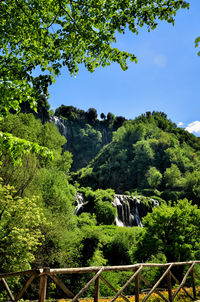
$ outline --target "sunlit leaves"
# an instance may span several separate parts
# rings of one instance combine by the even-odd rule
[[[104,1],[100,0],[96,1],[91,0],[85,1],[30,1],[20,0],[10,1],[1,2],[1,17],[0,21],[1,37],[0,43],[3,56],[1,59],[2,63],[12,57],[19,60],[18,64],[20,68],[9,67],[11,73],[17,77],[21,69],[26,69],[27,73],[23,77],[27,84],[32,83],[31,72],[38,66],[43,71],[47,71],[54,76],[58,75],[62,66],[66,66],[71,74],[75,74],[78,72],[79,64],[83,63],[89,71],[94,71],[97,67],[109,65],[113,62],[119,63],[124,71],[127,67],[127,60],[136,61],[136,57],[132,54],[127,52],[121,51],[111,46],[116,40],[116,32],[124,33],[127,26],[134,33],[138,33],[137,26],[141,27],[146,25],[148,29],[154,29],[157,25],[159,19],[173,23],[176,11],[181,8],[188,8],[189,4],[185,1],[180,0],[172,1],[168,0],[156,1],[122,1],[110,0]]]
[[[15,192],[14,188],[8,185],[4,187],[0,181],[0,253],[1,254],[0,263],[2,271],[10,271],[28,269],[30,268],[30,264],[34,259],[34,255],[33,253],[37,247],[40,243],[43,237],[40,229],[40,225],[45,223],[44,215],[41,208],[40,208],[36,199],[29,199],[27,198],[23,199],[19,197],[15,197]]]
[[[197,39],[196,37],[195,43],[195,47],[199,47],[200,43],[200,37],[198,37]],[[200,51],[198,51],[198,55],[200,56]]]
[[[0,116],[6,116],[11,108],[19,112],[21,101],[28,101],[32,108],[36,109],[36,104],[41,94],[48,95],[48,86],[54,81],[56,76],[60,74],[62,67],[66,66],[71,75],[75,75],[78,72],[80,63],[84,65],[88,71],[93,72],[97,67],[110,65],[111,63],[116,62],[121,65],[122,71],[128,68],[128,59],[132,62],[138,62],[134,54],[114,48],[113,45],[116,41],[116,32],[124,33],[127,27],[134,33],[139,33],[138,27],[147,26],[148,30],[156,28],[159,19],[174,23],[174,17],[178,9],[189,7],[188,2],[181,0],[161,0],[152,1],[150,0],[139,0],[135,1],[129,0],[109,0],[105,1],[99,0],[76,1],[60,0],[53,1],[35,0],[28,1],[24,0],[8,0],[0,2],[0,46],[1,50],[0,61]],[[33,73],[36,69],[41,75],[36,77]],[[31,149],[37,150],[36,146],[32,146]],[[44,149],[39,149],[42,154]],[[24,146],[26,151],[28,146]],[[13,144],[12,140],[9,144]]]
[[[44,147],[41,146],[36,143],[33,143],[23,139],[19,138],[16,137],[11,134],[7,133],[4,133],[0,131],[0,155],[1,155],[5,153],[11,157],[14,163],[20,163],[22,155],[29,153],[34,153],[40,156],[49,160],[53,160],[53,154],[48,148]]]
[[[153,210],[153,213],[147,215],[143,220],[144,232],[139,241],[137,248],[136,256],[138,260],[148,261],[148,260],[151,255],[155,255],[160,252],[166,256],[168,262],[177,261],[183,261],[195,259],[195,255],[199,257],[199,243],[197,239],[199,235],[200,210],[185,199],[179,201],[174,206],[165,204],[163,204]]]

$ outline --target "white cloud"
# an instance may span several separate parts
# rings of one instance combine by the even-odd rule
[[[161,54],[162,55],[159,55],[155,56],[153,60],[155,64],[162,68],[166,66],[167,62],[167,57],[166,56]]]
[[[191,123],[184,129],[187,131],[191,133],[195,133],[199,135],[200,135],[200,121],[195,121]]]
[[[177,125],[179,127],[181,127],[185,124],[183,122],[179,122]]]

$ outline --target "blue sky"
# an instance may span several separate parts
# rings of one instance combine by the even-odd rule
[[[165,22],[160,22],[156,30],[149,32],[143,27],[139,32],[139,36],[128,32],[124,35],[119,35],[118,40],[115,46],[122,50],[126,50],[135,54],[138,59],[138,63],[128,63],[129,67],[127,71],[122,71],[119,65],[113,64],[108,67],[97,69],[94,73],[90,73],[81,66],[77,78],[71,77],[67,70],[63,69],[62,75],[58,77],[55,84],[50,87],[50,94],[49,103],[54,110],[62,104],[67,105],[72,105],[80,109],[87,110],[92,107],[97,109],[98,114],[111,112],[116,115],[120,115],[124,116],[128,119],[132,119],[141,114],[153,110],[165,112],[172,121],[178,124],[179,123],[189,131],[200,136],[200,104],[199,100],[200,92],[200,57],[197,56],[198,49],[194,47],[194,42],[196,37],[200,36],[200,0],[190,0],[190,10],[182,10],[177,13],[175,27]]]

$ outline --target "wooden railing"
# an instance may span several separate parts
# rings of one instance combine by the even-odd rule
[[[120,296],[124,301],[128,302],[130,300],[122,293],[131,282],[134,282],[134,293],[131,295],[135,296],[135,302],[143,301],[142,302],[147,301],[152,294],[155,293],[161,297],[161,299],[167,302],[172,302],[181,290],[182,289],[186,295],[190,297],[192,301],[195,300],[197,295],[196,292],[196,287],[194,275],[200,280],[200,277],[196,271],[197,266],[200,264],[200,261],[191,261],[189,262],[185,262],[161,264],[144,263],[131,265],[121,266],[90,267],[78,268],[67,268],[55,269],[45,268],[25,271],[12,273],[4,273],[0,274],[0,281],[4,287],[11,301],[15,302],[22,298],[30,285],[38,277],[40,281],[38,297],[38,302],[44,302],[46,299],[48,278],[53,280],[63,292],[64,298],[69,298],[73,302],[78,301],[83,294],[92,283],[94,283],[94,302],[99,301],[99,282],[100,280],[108,286],[115,293],[114,297],[109,301],[113,302]],[[74,294],[61,280],[57,275],[82,274],[87,274],[90,273],[94,273],[94,275],[77,294]],[[130,271],[132,274],[123,286],[118,290],[103,277],[101,273],[110,271]],[[29,278],[21,290],[14,296],[9,287],[6,278],[19,277],[20,276],[28,276]],[[146,268],[156,268],[162,268],[162,273],[158,281],[153,286],[142,274]],[[187,270],[181,282],[175,277],[177,268],[185,265]],[[140,280],[148,287],[148,291],[141,301],[140,297]],[[166,285],[168,295],[164,296],[162,292],[157,288],[161,283]],[[185,287],[185,283],[189,275],[192,289],[192,295]],[[176,284],[176,288],[173,288],[172,284]]]

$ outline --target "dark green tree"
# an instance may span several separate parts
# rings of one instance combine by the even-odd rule
[[[97,110],[94,108],[89,108],[87,112],[86,111],[86,116],[89,121],[92,122],[96,120],[97,118]]]
[[[114,121],[115,118],[114,113],[113,115],[110,111],[107,115],[107,120],[109,123],[113,123],[111,122]]]
[[[106,115],[103,113],[101,113],[100,116],[101,119],[105,120],[106,119]]]
[[[135,254],[136,259],[143,262],[148,261],[153,254],[155,256],[160,253],[165,255],[168,262],[184,261],[191,260],[199,257],[199,248],[200,248],[198,239],[200,235],[200,230],[199,226],[200,222],[200,210],[185,199],[177,202],[174,206],[172,205],[163,204],[156,208],[143,219],[143,235],[140,237]]]

